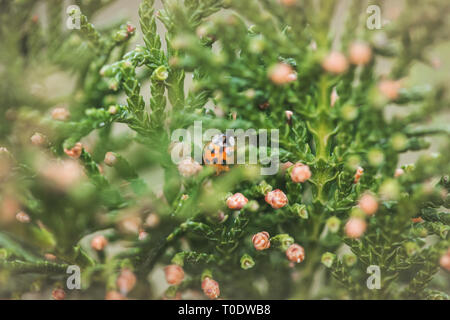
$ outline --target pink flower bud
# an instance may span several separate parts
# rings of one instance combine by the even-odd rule
[[[105,155],[104,161],[106,165],[113,167],[117,161],[117,157],[115,153],[111,152],[107,152]]]
[[[265,232],[260,232],[256,234],[252,237],[252,241],[255,248],[255,249],[259,251],[264,250],[270,248],[270,238],[269,233],[264,231]]]
[[[355,42],[351,44],[349,51],[350,61],[352,64],[359,65],[367,65],[370,61],[372,58],[372,50],[368,44],[363,42]]]
[[[288,200],[287,197],[284,193],[284,192],[278,189],[277,189],[267,193],[265,197],[265,201],[273,207],[271,208],[278,209],[283,207],[287,204]]]
[[[123,295],[116,291],[109,291],[106,293],[105,300],[126,300],[126,296],[125,298]]]
[[[244,195],[240,193],[236,193],[228,198],[226,202],[227,205],[229,209],[235,210],[239,210],[243,208],[248,202],[248,200]]]
[[[197,162],[191,158],[186,158],[181,161],[178,165],[178,169],[181,175],[185,177],[190,177],[194,175],[195,175],[202,170],[202,166]]]
[[[119,276],[116,281],[117,287],[118,287],[121,294],[125,295],[133,289],[136,283],[136,277],[134,273],[129,269],[125,268],[121,272]]]
[[[312,174],[311,173],[309,166],[305,165],[301,163],[296,163],[294,167],[291,172],[291,178],[294,183],[303,183],[310,179]]]
[[[395,170],[394,177],[397,178],[403,175],[404,174],[404,170],[400,168],[398,168]]]
[[[364,172],[364,169],[362,167],[358,167],[356,171],[356,173],[354,179],[354,183],[357,184],[362,176]]]
[[[288,121],[290,121],[292,117],[293,113],[292,111],[288,110],[284,112],[286,113],[285,114]]]
[[[293,163],[288,161],[288,162],[283,163],[281,166],[281,171],[284,172],[292,166],[294,165]]]
[[[354,217],[349,219],[345,226],[345,231],[347,236],[351,238],[358,238],[362,236],[365,231],[367,227],[367,223],[363,219]]]
[[[389,99],[394,100],[398,99],[399,95],[399,90],[400,90],[402,86],[400,81],[388,80],[383,80],[379,83],[378,87],[381,93]]]
[[[102,235],[96,235],[91,241],[91,246],[94,250],[98,251],[102,251],[107,245],[108,244],[108,240]]]
[[[174,264],[165,267],[164,270],[167,283],[171,285],[178,285],[184,280],[185,274],[183,269],[181,266]]]
[[[153,228],[159,225],[160,221],[158,214],[154,213],[150,213],[147,217],[145,221],[145,226],[150,227],[148,228]]]
[[[139,232],[138,239],[141,241],[145,240],[148,236],[148,233],[143,230],[140,230]]]
[[[59,107],[61,108],[56,108],[52,110],[51,115],[54,120],[63,121],[64,121],[68,120],[70,116],[70,112],[65,108]]]
[[[342,53],[338,52],[332,52],[323,60],[322,65],[322,67],[328,72],[336,74],[340,74],[346,72],[348,68],[348,63],[346,58]]]
[[[292,6],[298,1],[296,0],[280,0],[281,4],[282,4],[288,7],[291,6]]]
[[[285,63],[278,63],[270,69],[269,74],[269,76],[272,82],[278,85],[281,85],[289,83],[296,80],[297,76],[294,72],[291,66]]]
[[[202,282],[202,287],[204,294],[210,298],[210,299],[214,299],[218,298],[220,294],[220,290],[219,285],[215,280],[211,279],[208,277],[206,277]]]
[[[441,255],[440,262],[440,266],[450,272],[450,248],[448,252],[447,250],[447,253],[442,256]]]
[[[378,203],[375,197],[368,193],[362,196],[359,201],[359,206],[361,210],[369,216],[375,214],[378,209]]]
[[[29,216],[29,215],[22,211],[21,211],[16,214],[16,220],[22,223],[29,223],[31,220]]]
[[[65,291],[63,289],[57,288],[52,291],[52,298],[55,300],[64,300],[65,298]]]
[[[70,157],[74,159],[78,159],[81,155],[83,148],[83,146],[80,142],[76,143],[74,147],[70,149],[64,149],[64,152]]]
[[[45,253],[47,254],[44,254],[45,259],[49,261],[56,261],[57,259],[58,258],[54,255],[50,253]]]
[[[45,138],[42,134],[38,133],[35,133],[30,139],[32,144],[36,146],[40,146],[44,144],[46,139]]]
[[[299,245],[294,243],[295,244],[290,245],[286,251],[286,255],[289,260],[294,263],[301,263],[305,258],[305,251],[303,247]]]
[[[334,87],[331,94],[330,101],[331,107],[334,107],[335,104],[339,98],[338,94],[337,93],[336,88]]]

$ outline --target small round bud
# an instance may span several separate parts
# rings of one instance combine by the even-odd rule
[[[290,121],[293,115],[293,112],[289,110],[285,111],[285,114],[288,121]]]
[[[446,254],[442,255],[440,259],[440,266],[446,270],[450,272],[450,249],[449,249]]]
[[[30,219],[29,215],[22,211],[21,211],[16,214],[16,220],[20,222],[21,223],[29,223],[31,221],[31,217]]]
[[[348,221],[345,226],[345,231],[346,235],[350,238],[359,238],[363,235],[366,230],[367,226],[367,223],[363,219],[355,217],[351,217]]]
[[[293,168],[291,172],[291,178],[294,183],[303,183],[310,179],[312,174],[311,173],[309,166],[305,165],[301,163],[296,163]]]
[[[397,178],[401,176],[405,173],[403,169],[402,168],[398,168],[395,170],[394,177]]]
[[[356,264],[357,260],[357,256],[352,253],[348,253],[343,255],[343,260],[346,266],[350,267]]]
[[[112,115],[113,115],[117,114],[118,110],[119,109],[115,106],[113,105],[108,108],[108,113]]]
[[[370,61],[372,58],[372,50],[368,44],[363,42],[355,42],[350,45],[349,54],[350,61],[352,64],[359,65],[367,65]]]
[[[290,168],[290,167],[294,165],[293,163],[288,161],[288,162],[283,163],[281,166],[281,171],[284,172]]]
[[[180,265],[174,264],[170,265],[169,265],[164,268],[165,276],[167,283],[171,285],[179,285],[184,280],[185,274],[183,269]]]
[[[164,81],[168,78],[169,74],[169,73],[166,67],[164,66],[159,66],[154,72],[152,77],[160,81]]]
[[[408,256],[410,257],[414,255],[420,251],[420,248],[417,243],[413,242],[408,242],[404,244],[404,246],[405,250]]]
[[[285,63],[278,63],[269,70],[269,77],[274,84],[281,85],[289,83],[294,81],[298,78],[291,66]]]
[[[52,290],[52,298],[55,300],[63,300],[65,299],[65,295],[66,295],[64,290],[59,288]]]
[[[251,256],[247,254],[244,254],[241,258],[240,260],[241,268],[245,270],[252,269],[255,264],[255,262]]]
[[[284,207],[288,202],[287,196],[286,196],[282,190],[277,189],[267,193],[265,197],[265,201],[273,207],[271,208],[278,209]]]
[[[360,198],[359,202],[359,206],[363,212],[370,216],[376,213],[378,209],[378,203],[376,199],[372,194],[366,193]]]
[[[102,235],[96,235],[91,241],[91,246],[94,250],[98,251],[102,251],[107,245],[108,244],[108,240]]]
[[[335,216],[331,216],[333,217],[328,218],[326,222],[326,225],[329,231],[333,233],[335,233],[339,231],[340,226],[341,222],[340,219]]]
[[[391,100],[395,100],[399,98],[399,92],[402,87],[402,85],[400,81],[388,80],[383,80],[379,83],[378,87],[379,91],[386,97]]]
[[[106,152],[104,160],[105,164],[111,167],[115,165],[117,161],[117,155],[115,153],[111,152]]]
[[[220,295],[220,291],[219,284],[214,280],[206,276],[202,282],[202,288],[205,295],[211,299],[215,299],[219,297]]]
[[[116,281],[117,287],[118,287],[121,294],[125,295],[133,289],[136,283],[136,276],[130,269],[126,268],[121,271],[121,272],[119,276]]]
[[[44,136],[42,134],[38,133],[34,133],[32,137],[30,139],[32,144],[36,146],[40,146],[44,144],[46,140]]]
[[[51,115],[54,120],[63,121],[64,121],[68,120],[70,116],[70,112],[65,108],[59,107],[61,108],[56,108],[52,110]]]
[[[303,247],[297,244],[292,244],[286,251],[286,255],[288,259],[292,262],[297,263],[301,263],[305,258],[305,251]]]
[[[336,255],[330,252],[327,252],[323,254],[321,259],[321,263],[327,267],[328,268],[330,268],[332,265],[336,257]]]
[[[64,149],[64,152],[70,157],[74,159],[78,159],[81,155],[83,149],[83,145],[79,142],[75,144],[75,146],[70,149]]]
[[[226,203],[229,209],[235,210],[239,210],[243,208],[248,202],[248,200],[244,195],[240,193],[236,193],[228,198],[226,201]]]
[[[328,72],[336,74],[341,74],[347,71],[348,67],[348,63],[346,58],[342,53],[338,52],[332,52],[323,60],[322,65],[322,67]]]
[[[191,158],[187,158],[183,160],[178,164],[178,170],[182,176],[186,177],[190,177],[197,174],[198,173],[202,170],[202,166],[197,162]]]
[[[252,237],[252,241],[254,246],[256,250],[261,251],[270,248],[270,236],[268,232],[263,231],[256,234]]]

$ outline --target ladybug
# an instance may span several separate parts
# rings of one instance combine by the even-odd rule
[[[213,137],[211,141],[205,146],[203,154],[204,164],[211,166],[215,166],[217,175],[223,171],[229,171],[229,167],[227,164],[227,158],[233,156],[235,145],[235,137],[223,134],[220,134]]]

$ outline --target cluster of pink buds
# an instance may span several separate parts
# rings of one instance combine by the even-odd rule
[[[291,178],[294,183],[303,183],[310,179],[312,174],[311,173],[309,166],[305,165],[301,163],[296,163],[293,168],[291,172]]]
[[[449,248],[446,253],[442,257],[441,255],[440,262],[440,266],[450,272],[450,248]]]
[[[122,295],[125,295],[133,289],[136,283],[136,276],[130,269],[126,268],[121,271],[121,272],[116,281],[117,286],[119,290]]]
[[[365,213],[370,216],[376,213],[378,209],[378,202],[376,198],[371,194],[370,193],[366,193],[360,198],[359,202],[359,206],[361,210]]]
[[[270,69],[269,74],[269,76],[272,82],[278,85],[281,85],[289,83],[297,80],[297,74],[296,74],[291,66],[285,63],[278,63]]]
[[[287,204],[288,200],[287,197],[284,192],[278,189],[277,189],[267,193],[265,197],[265,201],[275,209],[278,209],[283,207]]]
[[[268,232],[263,231],[256,234],[252,237],[252,241],[255,248],[255,249],[259,251],[269,249],[271,244],[270,241],[270,236]]]
[[[91,248],[97,251],[103,251],[108,244],[108,240],[102,235],[96,235],[91,241]]]
[[[290,245],[286,251],[286,255],[289,260],[290,261],[294,263],[301,263],[305,258],[305,251],[303,247],[299,245],[294,243],[295,244]]]
[[[364,169],[362,167],[358,167],[355,174],[354,179],[354,183],[357,184],[361,178],[364,173]]]
[[[70,149],[64,149],[64,152],[70,157],[74,159],[78,159],[81,155],[83,149],[83,145],[79,142],[77,143],[76,143],[74,147]]]
[[[215,299],[219,297],[220,295],[220,290],[218,282],[208,277],[205,277],[202,282],[202,284],[201,286],[203,291],[205,295],[211,299]]]
[[[176,264],[171,264],[173,265],[169,265],[164,268],[165,276],[167,283],[171,285],[179,285],[184,279],[185,275],[184,271],[182,267]]]
[[[248,200],[243,194],[239,193],[235,193],[235,194],[229,197],[226,201],[226,203],[229,209],[235,210],[239,210],[243,208],[248,202]]]
[[[346,235],[350,238],[360,238],[364,233],[366,231],[367,225],[366,221],[364,219],[357,217],[353,217],[348,220],[348,221],[345,226],[345,231]]]

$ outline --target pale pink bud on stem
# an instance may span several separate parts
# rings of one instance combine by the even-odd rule
[[[449,249],[446,254],[442,255],[440,259],[440,266],[446,270],[450,272],[450,249]]]
[[[367,224],[364,219],[353,217],[348,220],[348,221],[345,226],[345,231],[347,236],[351,238],[357,238],[361,237],[364,233],[367,227]]]
[[[297,76],[291,66],[285,63],[278,63],[269,70],[269,77],[274,84],[281,85],[286,84],[294,81],[297,80]]]
[[[181,161],[178,165],[178,169],[181,175],[185,177],[190,177],[194,175],[195,175],[202,170],[202,166],[197,162],[191,158],[186,158]]]
[[[52,298],[55,300],[64,300],[66,295],[64,290],[60,288],[59,288],[52,290]]]
[[[40,146],[44,144],[46,140],[44,136],[42,134],[38,133],[34,133],[32,137],[30,139],[32,144],[36,146]]]
[[[311,173],[309,166],[305,165],[301,163],[296,163],[293,168],[291,172],[291,178],[294,183],[303,183],[310,179],[312,174]]]
[[[270,248],[270,237],[268,232],[263,231],[256,234],[252,237],[252,241],[254,246],[256,250],[261,251]]]
[[[54,120],[63,121],[64,121],[68,120],[70,116],[70,112],[65,108],[59,107],[61,108],[56,108],[52,110],[51,115]]]
[[[288,200],[286,195],[285,195],[283,191],[277,189],[267,193],[265,197],[265,201],[275,209],[278,209],[283,207],[287,204]]]
[[[29,215],[22,211],[21,211],[16,214],[16,220],[20,222],[21,223],[29,223],[31,221],[31,217],[30,219]]]
[[[370,61],[372,58],[372,50],[368,44],[364,42],[355,42],[351,44],[349,51],[350,61],[352,64],[359,65],[367,65]]]
[[[398,81],[390,80],[383,80],[379,83],[378,87],[381,93],[389,99],[394,100],[398,99],[399,95],[399,92],[402,86],[401,81],[397,80]]]
[[[102,235],[96,235],[91,241],[91,246],[94,250],[98,251],[102,251],[107,245],[108,244],[108,240]]]
[[[129,269],[125,268],[121,272],[119,276],[116,281],[117,286],[119,290],[122,295],[125,295],[133,289],[136,283],[136,277],[134,273]]]
[[[322,67],[328,72],[336,74],[341,74],[347,71],[348,67],[348,63],[346,58],[342,53],[338,52],[332,52],[323,60],[322,65]]]
[[[334,107],[335,104],[339,98],[338,94],[337,93],[336,87],[334,87],[331,94],[330,101],[331,107]]]
[[[184,271],[182,267],[176,264],[171,264],[173,265],[169,265],[164,268],[165,276],[167,283],[171,285],[179,285],[184,279],[185,275]]]
[[[289,260],[290,261],[294,263],[301,263],[305,258],[305,251],[303,247],[297,244],[291,244],[286,251],[286,255]]]
[[[76,143],[74,147],[70,149],[64,149],[64,152],[70,157],[74,159],[78,159],[81,155],[83,149],[83,145],[79,142],[77,143]]]
[[[366,193],[360,198],[359,202],[359,206],[361,210],[365,213],[370,216],[376,213],[378,209],[378,203],[376,199],[372,194]]]
[[[106,152],[104,160],[105,164],[111,167],[115,165],[117,161],[117,157],[115,153],[111,152]]]
[[[205,295],[211,299],[215,299],[219,297],[220,295],[220,290],[219,285],[215,280],[211,279],[208,277],[206,277],[202,282],[202,288]]]
[[[248,199],[241,193],[236,193],[228,198],[226,201],[226,203],[229,209],[235,210],[239,210],[243,208],[248,202]]]
[[[394,177],[397,178],[403,175],[404,174],[404,170],[400,168],[398,168],[395,170]]]

